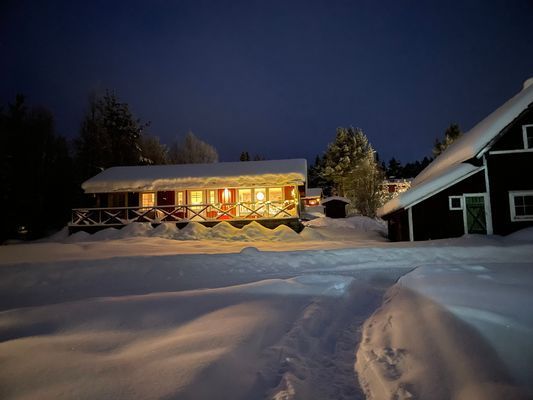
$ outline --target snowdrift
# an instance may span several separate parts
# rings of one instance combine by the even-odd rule
[[[400,279],[397,285],[390,289],[382,306],[364,325],[363,337],[357,355],[356,367],[361,385],[370,399],[396,398],[400,399],[419,398],[468,400],[473,399],[525,399],[533,397],[533,315],[527,304],[533,304],[533,263],[481,263],[474,265],[428,265],[420,267]]]

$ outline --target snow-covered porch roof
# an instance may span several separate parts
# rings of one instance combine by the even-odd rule
[[[89,179],[82,184],[85,193],[103,193],[133,191],[158,191],[179,189],[236,187],[257,186],[299,185],[304,184],[307,178],[307,163],[305,159],[288,159],[285,160],[251,161],[245,162],[226,162],[207,164],[196,164],[112,167]]]

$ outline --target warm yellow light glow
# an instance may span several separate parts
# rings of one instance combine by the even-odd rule
[[[155,193],[153,192],[149,192],[145,193],[141,193],[141,206],[144,207],[154,207],[155,205]]]
[[[269,188],[269,201],[274,202],[281,202],[283,199],[283,195],[282,188]]]
[[[203,202],[203,191],[191,191],[190,194],[191,204],[202,204]]]
[[[177,191],[177,203],[178,205],[182,205],[185,204],[184,201],[184,193],[183,191],[179,191],[178,193]]]
[[[229,201],[230,197],[230,193],[228,189],[226,187],[223,191],[223,202],[227,203]]]

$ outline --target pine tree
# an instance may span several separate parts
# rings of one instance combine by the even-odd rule
[[[389,161],[388,166],[386,169],[387,177],[392,178],[396,178],[396,179],[404,177],[403,176],[403,168],[401,162],[392,157]]]
[[[108,91],[102,98],[95,97],[91,99],[88,112],[84,119],[79,138],[75,141],[76,151],[76,157],[81,180],[92,176],[101,171],[112,166],[129,165],[139,165],[142,161],[142,150],[140,144],[141,134],[148,124],[141,124],[139,120],[133,117],[127,104],[120,102],[115,94]]]
[[[453,122],[446,130],[444,133],[444,138],[442,142],[437,138],[434,145],[432,152],[433,153],[433,157],[437,157],[439,155],[448,147],[458,138],[462,135],[462,133],[458,125]]]
[[[176,141],[171,147],[169,153],[170,162],[174,164],[214,163],[218,161],[218,153],[214,147],[196,137],[192,132],[189,132],[183,141]]]
[[[250,161],[250,157],[248,152],[246,151],[242,151],[240,157],[240,161]]]
[[[341,127],[337,129],[335,141],[329,145],[325,155],[325,166],[323,174],[325,178],[332,181],[337,194],[349,198],[352,202],[353,210],[367,216],[375,216],[375,212],[381,203],[381,189],[383,178],[383,174],[375,158],[375,152],[361,129]]]

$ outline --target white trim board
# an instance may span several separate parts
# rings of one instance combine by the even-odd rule
[[[500,150],[490,151],[489,154],[492,155],[505,154],[524,153],[529,153],[533,152],[533,149],[515,149],[511,150]]]

